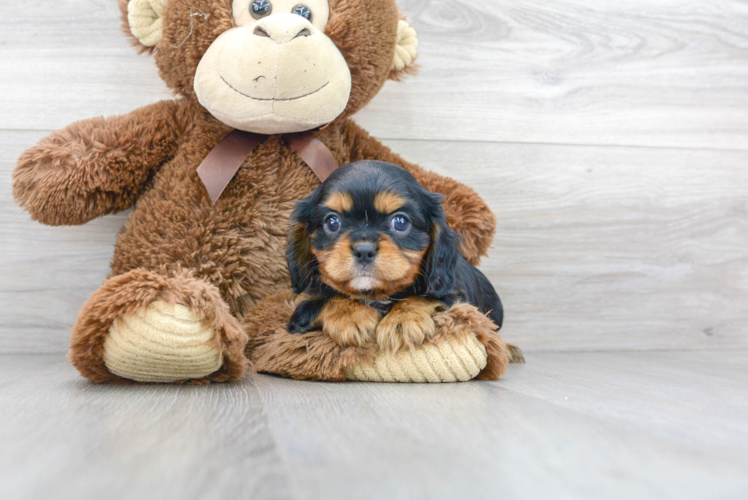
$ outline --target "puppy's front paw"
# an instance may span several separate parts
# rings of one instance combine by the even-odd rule
[[[292,334],[300,334],[309,332],[315,329],[311,319],[308,317],[303,315],[296,311],[292,316],[287,326],[288,332]]]
[[[325,303],[325,299],[310,299],[300,303],[292,315],[287,326],[288,333],[297,334],[306,333],[311,331],[320,329],[321,326],[318,318]]]
[[[323,330],[340,346],[353,346],[362,347],[373,341],[376,328],[381,318],[381,314],[372,308],[347,298],[333,298],[326,303],[320,315]]]
[[[421,297],[409,297],[395,305],[389,313],[379,322],[376,332],[377,342],[381,350],[394,353],[406,347],[412,348],[421,344],[427,339],[431,339],[435,335],[436,327],[432,317],[437,311],[443,307],[442,303],[425,299]]]

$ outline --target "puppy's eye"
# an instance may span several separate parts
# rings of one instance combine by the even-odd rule
[[[390,226],[395,232],[402,233],[407,232],[410,228],[410,220],[405,216],[401,214],[393,216],[390,222]]]
[[[292,13],[295,14],[299,15],[310,21],[311,21],[312,14],[310,8],[304,5],[300,4],[298,5],[297,5],[292,9]]]
[[[256,19],[259,19],[268,15],[272,12],[272,4],[267,0],[256,0],[251,3],[249,8],[251,16]]]
[[[324,226],[325,230],[328,234],[332,234],[336,233],[340,230],[341,224],[339,217],[334,215],[329,215],[325,220]]]

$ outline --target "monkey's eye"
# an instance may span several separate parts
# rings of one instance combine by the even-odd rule
[[[249,10],[252,17],[256,19],[259,19],[268,15],[272,12],[272,4],[267,0],[256,0],[251,3]]]
[[[338,216],[334,215],[329,215],[325,220],[324,226],[325,230],[328,234],[334,234],[339,231],[341,226],[341,222]]]
[[[399,233],[403,233],[407,232],[410,228],[411,223],[409,219],[405,215],[401,214],[397,214],[393,216],[390,222],[390,227],[395,231]]]
[[[292,9],[292,13],[295,14],[299,15],[303,17],[311,22],[312,12],[307,6],[300,4],[298,5],[297,5]]]

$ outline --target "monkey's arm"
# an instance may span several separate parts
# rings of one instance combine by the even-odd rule
[[[94,218],[126,209],[133,205],[156,170],[164,163],[174,157],[184,130],[184,103],[172,100],[159,102],[139,109],[125,115],[106,118],[100,117],[77,122],[44,138],[35,146],[22,153],[13,174],[13,196],[21,206],[28,210],[32,218],[48,225],[67,225],[82,224]]]
[[[419,166],[406,161],[371,136],[364,130],[349,119],[342,134],[351,154],[351,161],[369,159],[390,162],[406,169],[428,190],[442,194],[445,198],[444,209],[449,226],[463,236],[460,244],[460,248],[465,258],[473,265],[478,265],[481,256],[485,255],[493,239],[496,223],[494,214],[482,198],[471,188],[457,181],[426,170]]]

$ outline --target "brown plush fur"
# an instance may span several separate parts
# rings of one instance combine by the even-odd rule
[[[34,219],[49,225],[65,225],[82,224],[94,218],[129,208],[139,197],[159,166],[174,156],[179,148],[183,133],[192,117],[192,112],[179,101],[163,101],[137,110],[127,115],[105,119],[98,118],[77,122],[41,140],[38,145],[24,152],[20,157],[14,175],[13,195],[28,210]]]
[[[179,98],[157,103],[123,116],[85,120],[58,131],[21,155],[14,176],[13,197],[37,220],[50,225],[76,224],[136,206],[117,238],[111,277],[91,298],[81,312],[73,334],[70,354],[81,373],[93,381],[123,381],[109,373],[101,361],[102,342],[114,318],[163,296],[198,310],[205,306],[204,317],[219,330],[226,346],[226,363],[222,371],[207,378],[216,381],[237,379],[247,363],[235,357],[243,338],[235,326],[261,299],[289,288],[289,278],[284,256],[288,219],[295,201],[309,195],[320,183],[309,168],[275,136],[270,136],[252,153],[214,207],[196,173],[197,166],[230,129],[211,116],[197,101],[193,89],[194,72],[203,54],[218,35],[233,25],[229,0],[171,1],[164,10],[164,38],[153,53],[162,77]],[[445,210],[449,225],[464,236],[460,247],[469,261],[475,265],[491,243],[495,225],[493,213],[472,189],[403,160],[351,121],[350,116],[371,101],[388,78],[401,78],[406,72],[391,73],[399,12],[393,0],[330,0],[331,16],[326,31],[350,65],[353,81],[351,97],[344,114],[314,135],[327,145],[340,165],[367,158],[391,162],[408,169],[427,189],[445,194]],[[281,331],[292,311],[266,303],[268,323],[278,337],[261,329],[252,329],[251,352],[260,353],[260,369],[295,376],[340,379],[340,366],[361,355],[327,343],[314,334],[289,338]],[[128,0],[120,0],[120,5],[125,13]],[[313,353],[319,360],[300,359]]]

